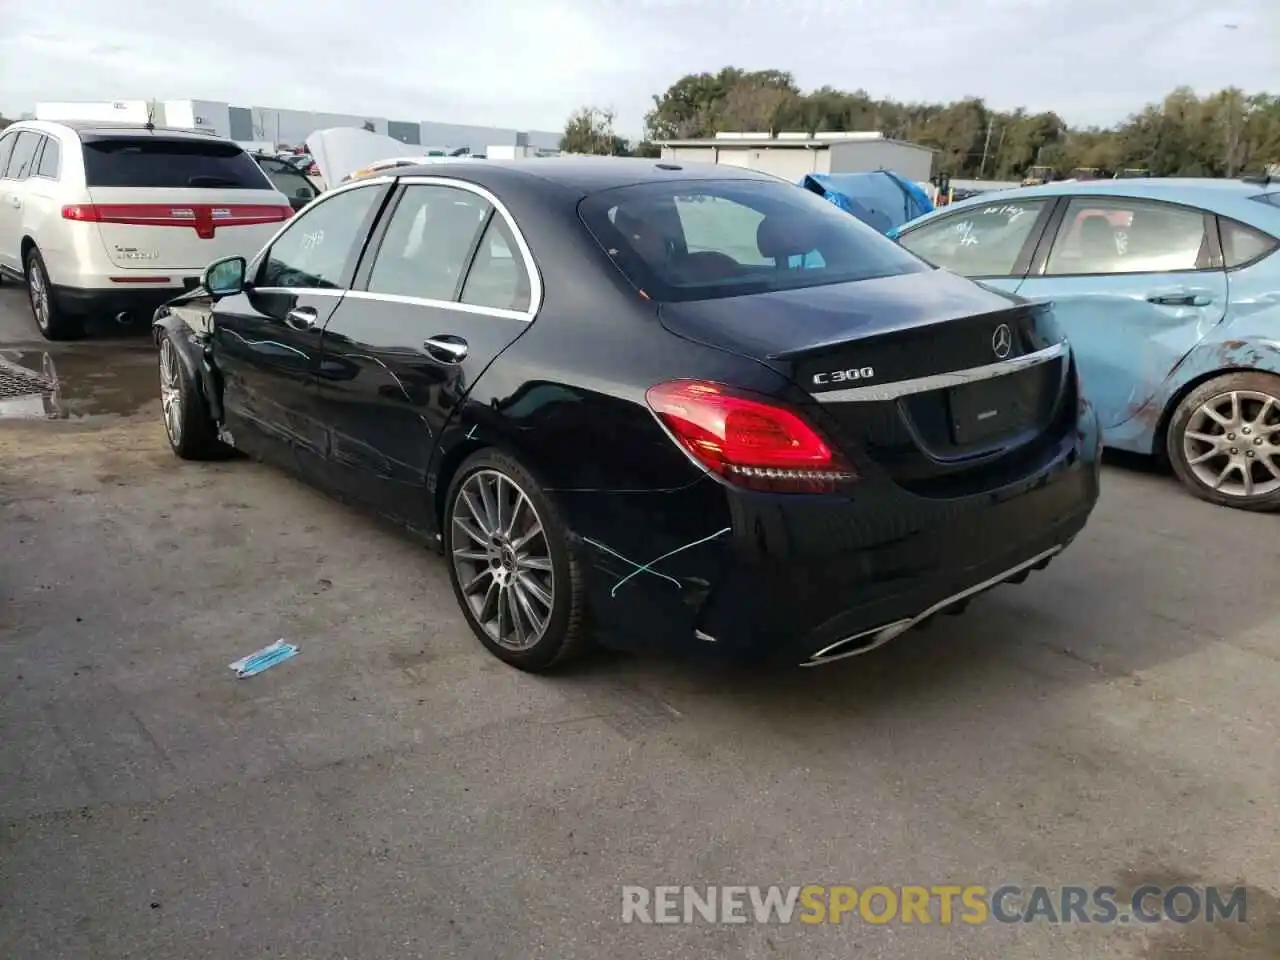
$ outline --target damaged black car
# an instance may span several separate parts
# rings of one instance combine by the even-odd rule
[[[613,646],[817,665],[871,650],[937,613],[961,609],[976,594],[1045,566],[1081,532],[1098,498],[1100,432],[1050,304],[1024,301],[932,267],[814,194],[752,171],[634,159],[564,158],[404,168],[329,191],[290,221],[255,259],[229,258],[209,266],[202,287],[161,309],[155,318],[165,426],[175,453],[193,460],[237,451],[278,464],[419,534],[443,552],[460,607],[479,641],[497,657],[523,670],[551,669],[596,640]]]

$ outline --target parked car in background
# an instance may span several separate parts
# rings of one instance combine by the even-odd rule
[[[322,192],[319,184],[305,175],[301,164],[292,163],[278,157],[258,154],[253,156],[255,160],[278,190],[287,197],[293,210],[298,211]]]
[[[377,175],[393,169],[443,163],[456,163],[466,159],[479,159],[467,155],[466,157],[432,156],[400,156],[378,160],[367,164],[345,176],[342,182],[349,182]]]
[[[1218,504],[1254,510],[1280,509],[1280,202],[1280,184],[1270,181],[1187,179],[1115,179],[1061,183],[1007,191],[952,206],[903,226],[896,234],[904,246],[930,262],[994,288],[1054,303],[1056,316],[1075,348],[1087,396],[1098,406],[1108,447],[1167,457],[1178,477],[1194,495]]]
[[[158,305],[197,285],[204,268],[212,260],[235,254],[251,255],[294,211],[246,151],[231,141],[195,131],[99,123],[20,121],[8,127],[0,138],[0,276],[27,284],[34,319],[43,336],[54,341],[79,336],[86,316],[149,317]]]
[[[624,648],[697,650],[726,657],[772,657],[811,666],[866,652],[940,612],[959,612],[974,595],[1047,565],[1083,528],[1099,493],[1097,416],[1077,388],[1074,361],[1048,307],[1034,306],[931,267],[821,197],[766,175],[722,166],[607,158],[562,158],[524,164],[463,161],[401,168],[328,191],[292,220],[249,262],[235,257],[211,264],[201,289],[161,309],[156,317],[165,428],[177,455],[198,460],[234,447],[287,467],[427,535],[446,555],[459,607],[482,645],[522,669],[544,670],[577,652],[592,634]]]

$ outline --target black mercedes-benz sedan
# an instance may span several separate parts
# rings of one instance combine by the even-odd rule
[[[177,455],[196,460],[236,451],[280,464],[423,535],[444,553],[460,607],[480,642],[502,660],[528,671],[553,667],[596,638],[612,646],[820,664],[872,649],[938,612],[956,612],[979,592],[1042,568],[1081,531],[1098,497],[1100,433],[1050,304],[1017,299],[932,267],[816,195],[772,177],[734,168],[608,158],[565,158],[410,167],[327,192],[294,217],[255,258],[214,262],[198,289],[161,309],[155,318],[165,426]]]

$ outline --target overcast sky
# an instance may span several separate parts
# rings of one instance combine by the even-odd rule
[[[12,115],[32,108],[36,100],[199,99],[264,106],[558,131],[571,110],[586,103],[614,108],[622,134],[639,134],[650,99],[684,74],[727,66],[790,69],[804,88],[828,85],[906,100],[941,101],[974,94],[997,108],[1055,109],[1071,123],[1113,123],[1181,83],[1206,91],[1232,85],[1280,94],[1280,0],[1228,0],[1223,7],[1196,0],[833,0],[315,0],[280,4],[229,0],[42,0],[33,4],[11,0],[0,22],[0,111]]]

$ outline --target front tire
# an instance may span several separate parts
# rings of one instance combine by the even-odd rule
[[[1252,371],[1221,375],[1192,390],[1177,407],[1170,421],[1166,443],[1168,459],[1179,480],[1198,498],[1227,507],[1260,512],[1280,509],[1280,376]]]
[[[32,247],[28,253],[24,264],[27,280],[28,294],[34,320],[42,336],[51,341],[74,340],[83,334],[83,318],[68,315],[59,306],[50,283],[48,272],[38,248]]]
[[[159,341],[159,367],[162,414],[169,444],[176,455],[186,460],[211,460],[224,458],[231,450],[218,439],[217,428],[202,396],[179,354],[179,348],[170,333],[164,332]]]
[[[495,450],[481,450],[467,459],[457,471],[446,497],[443,521],[443,539],[453,590],[470,628],[489,652],[510,665],[529,672],[544,672],[569,661],[588,644],[582,569],[569,542],[559,511],[528,470],[513,457]]]

